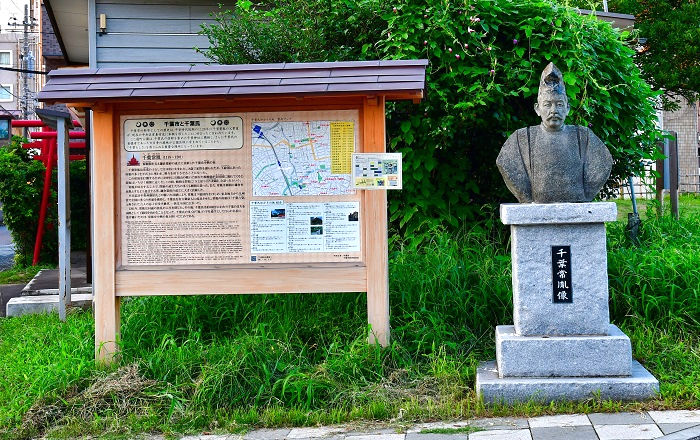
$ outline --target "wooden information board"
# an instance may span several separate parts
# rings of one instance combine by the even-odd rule
[[[72,107],[92,111],[93,144],[91,158],[93,235],[92,240],[96,359],[110,363],[118,349],[120,297],[166,295],[366,292],[370,343],[389,344],[388,252],[386,191],[353,189],[353,153],[385,153],[385,103],[387,99],[410,99],[417,102],[422,96],[426,60],[243,66],[230,66],[123,69],[76,70],[52,74],[39,99],[46,102],[65,102]]]

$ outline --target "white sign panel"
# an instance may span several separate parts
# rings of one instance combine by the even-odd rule
[[[243,148],[243,121],[241,117],[191,117],[169,118],[156,118],[142,117],[124,120],[124,147],[127,152],[178,150],[215,150],[238,149]]]
[[[354,153],[352,157],[353,183],[353,188],[358,189],[402,189],[402,158],[401,153]]]
[[[344,252],[360,252],[359,202],[291,203],[278,200],[269,201],[250,201],[250,209],[251,255],[281,253]]]

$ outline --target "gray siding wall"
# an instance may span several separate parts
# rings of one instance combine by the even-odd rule
[[[96,67],[150,66],[167,65],[183,65],[202,64],[208,61],[205,57],[194,50],[195,46],[202,49],[209,47],[207,38],[198,34],[201,23],[213,23],[210,13],[219,10],[218,4],[223,3],[225,8],[232,8],[233,1],[205,0],[137,0],[95,0],[95,41]],[[106,14],[107,22],[106,34],[99,35],[99,14]]]

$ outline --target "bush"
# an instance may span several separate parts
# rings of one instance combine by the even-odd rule
[[[658,133],[654,125],[655,113],[651,99],[654,95],[632,60],[633,51],[623,43],[624,34],[612,29],[610,24],[548,1],[513,0],[509,1],[476,1],[469,8],[456,4],[445,9],[437,2],[420,3],[411,1],[398,5],[396,13],[386,14],[387,30],[379,44],[389,58],[429,58],[426,99],[418,112],[414,106],[398,103],[392,116],[391,146],[405,154],[404,189],[392,206],[393,218],[415,226],[410,206],[456,225],[460,220],[476,218],[478,203],[514,199],[504,188],[501,177],[494,165],[500,146],[516,128],[541,123],[533,110],[542,69],[551,60],[563,71],[571,110],[568,123],[589,126],[607,145],[615,160],[610,179],[602,193],[611,195],[617,182],[631,174],[641,173],[640,161],[652,156]]]
[[[390,193],[391,220],[404,232],[414,233],[424,225],[443,223],[456,226],[465,221],[483,220],[482,204],[512,199],[495,167],[495,158],[506,137],[517,128],[540,123],[533,110],[541,71],[550,60],[563,71],[571,107],[570,124],[588,125],[605,142],[615,159],[612,174],[603,194],[610,195],[617,181],[642,171],[640,160],[651,157],[658,134],[654,125],[655,113],[651,99],[655,96],[632,61],[633,51],[624,44],[628,33],[613,30],[609,23],[578,15],[574,10],[548,0],[479,0],[468,4],[456,2],[401,0],[392,3],[369,0],[277,0],[255,8],[249,1],[240,1],[235,10],[216,14],[216,24],[203,27],[212,47],[202,52],[218,63],[304,61],[333,61],[347,59],[429,59],[425,98],[420,105],[401,103],[389,104],[387,128],[390,148],[404,154],[404,190]],[[324,14],[306,13],[310,10],[324,10]],[[258,44],[263,35],[267,40]]]
[[[3,206],[4,221],[11,232],[16,254],[15,261],[21,265],[30,265],[32,260],[42,195],[45,170],[43,163],[32,159],[27,150],[20,145],[27,140],[15,135],[10,144],[0,147],[0,201]],[[85,161],[74,161],[70,163],[71,185],[71,232],[73,249],[85,249],[87,228],[86,218],[88,202],[87,198],[88,192]],[[47,222],[40,259],[43,263],[56,262],[58,246],[57,226],[57,174],[54,169],[52,190],[47,211]]]
[[[210,45],[209,49],[197,50],[218,63],[227,64],[350,60],[381,57],[380,48],[372,48],[387,25],[381,14],[389,10],[388,3],[377,0],[274,0],[255,5],[247,0],[239,0],[233,10],[222,10],[214,14],[215,24],[203,24],[201,33],[208,37]]]

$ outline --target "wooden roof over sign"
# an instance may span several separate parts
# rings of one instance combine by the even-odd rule
[[[316,63],[291,63],[244,65],[215,65],[78,69],[68,69],[54,70],[49,74],[47,83],[39,94],[38,99],[45,102],[73,102],[99,100],[129,100],[137,98],[161,98],[189,96],[208,97],[229,97],[233,96],[262,97],[279,95],[360,94],[366,93],[384,95],[389,99],[414,99],[423,97],[427,60],[383,60]]]

